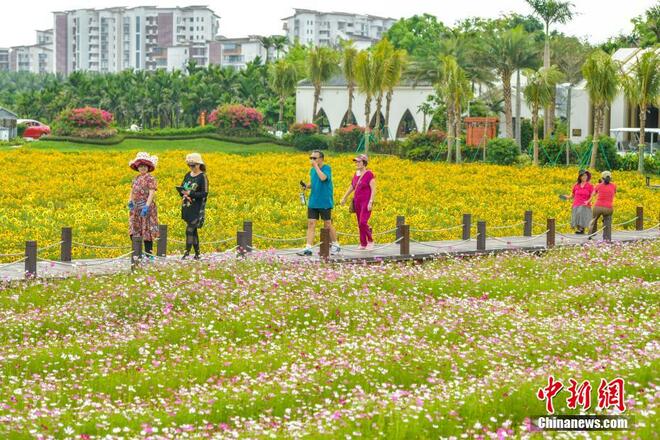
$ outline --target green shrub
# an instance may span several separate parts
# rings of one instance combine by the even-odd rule
[[[383,139],[378,141],[374,144],[369,146],[369,151],[375,153],[393,155],[400,156],[401,154],[402,142],[397,140],[391,140]]]
[[[523,119],[521,127],[521,147],[523,151],[530,151],[532,147],[533,136],[533,132],[532,128],[531,121],[527,119]],[[539,118],[537,126],[538,138],[541,139],[543,138],[543,121]]]
[[[489,141],[486,148],[486,155],[488,162],[489,162],[501,165],[510,165],[514,163],[518,155],[518,149],[517,145],[513,139],[505,138],[494,138]]]
[[[285,140],[278,139],[273,137],[242,137],[236,138],[213,133],[205,134],[170,136],[158,136],[157,140],[180,140],[203,139],[209,139],[245,145],[250,145],[262,143],[270,143],[285,146],[292,146],[292,143]],[[137,134],[124,134],[105,139],[89,139],[70,136],[46,136],[42,137],[43,140],[54,141],[64,141],[74,143],[97,145],[115,145],[120,143],[127,139],[141,139],[146,140],[155,139],[155,136],[144,136]]]
[[[466,146],[467,147],[462,147],[461,152],[463,162],[477,162],[483,160],[483,149],[478,147]]]
[[[622,156],[617,154],[617,170],[628,171],[637,171],[638,167],[638,153],[628,153]],[[645,154],[644,159],[644,172],[650,174],[660,174],[660,150],[653,155]]]
[[[329,144],[330,140],[327,136],[319,134],[313,134],[309,135],[300,135],[294,136],[293,144],[295,148],[302,151],[323,150],[328,149]]]
[[[16,127],[17,129],[17,137],[22,138],[27,127],[27,124],[23,123],[19,124],[18,123]]]
[[[566,158],[565,153],[566,143],[571,141],[562,141],[553,136],[552,138],[539,141],[539,164],[563,165],[566,164]],[[574,149],[569,145],[569,159],[571,163],[577,163],[578,159]]]
[[[355,125],[348,125],[350,126],[343,127],[336,130],[331,144],[333,151],[344,152],[356,151],[364,135],[365,128]]]
[[[127,135],[138,135],[144,137],[178,136],[199,134],[208,133],[215,133],[217,129],[212,125],[207,125],[203,127],[200,126],[196,127],[174,128],[152,129],[146,129],[138,132],[134,132],[129,130],[121,130],[120,133]]]
[[[529,154],[525,153],[524,153],[517,155],[514,163],[519,166],[528,166],[532,165],[532,158]]]
[[[609,170],[616,169],[618,162],[617,152],[615,144],[615,139],[608,136],[601,136],[598,143],[599,147],[598,155],[596,161],[596,169],[601,170]],[[578,163],[583,166],[589,166],[591,157],[590,153],[592,145],[592,136],[590,135],[576,147],[579,158]]]
[[[430,130],[424,133],[416,132],[409,135],[401,144],[400,153],[403,157],[413,160],[434,160],[442,151],[446,155],[447,147],[443,144],[446,140],[446,135],[443,131],[437,130]]]

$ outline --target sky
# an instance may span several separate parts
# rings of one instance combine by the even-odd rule
[[[35,30],[53,28],[53,11],[83,8],[100,8],[118,6],[158,5],[162,7],[197,5],[207,5],[220,16],[220,34],[229,37],[238,37],[253,34],[263,35],[282,34],[282,18],[292,15],[294,8],[299,8],[369,14],[396,18],[409,17],[416,14],[429,13],[435,15],[444,23],[450,25],[461,19],[476,16],[491,18],[507,13],[514,12],[525,15],[531,13],[531,9],[524,0],[469,0],[465,1],[449,0],[407,0],[403,1],[387,0],[334,0],[330,2],[317,0],[250,0],[245,3],[241,1],[194,0],[32,0],[27,1],[3,0],[0,6],[0,47],[35,44]],[[592,43],[603,43],[607,38],[632,29],[630,19],[641,14],[659,0],[572,0],[578,15],[569,24],[557,26],[557,29],[567,34],[585,38]]]

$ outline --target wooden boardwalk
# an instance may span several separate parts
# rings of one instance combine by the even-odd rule
[[[410,239],[408,252],[402,254],[402,247],[400,242],[376,245],[374,251],[361,251],[354,245],[343,246],[339,254],[331,254],[327,261],[349,263],[416,260],[424,260],[449,256],[468,256],[488,254],[517,250],[532,252],[548,250],[546,233],[532,236],[487,237],[484,244],[486,249],[479,251],[476,239],[420,242]],[[131,269],[131,257],[126,255],[115,259],[96,259],[76,260],[69,263],[39,260],[36,265],[37,278],[60,278],[119,273],[128,273]],[[634,230],[612,231],[612,242],[627,242],[660,238],[660,228],[656,227],[644,230]],[[318,246],[312,256],[298,256],[299,249],[285,249],[253,250],[257,254],[264,252],[281,258],[286,261],[310,261],[319,262],[326,259],[320,258]],[[0,280],[7,282],[25,279],[25,262],[21,260],[15,263],[0,264]],[[589,242],[588,236],[556,233],[555,238],[555,247],[576,246]],[[173,255],[166,257],[158,257],[155,264],[162,265],[180,264],[180,255]],[[223,252],[204,255],[201,263],[236,254],[236,249]],[[600,233],[593,237],[593,243],[602,239]]]

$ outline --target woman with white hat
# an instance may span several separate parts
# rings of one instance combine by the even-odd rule
[[[596,196],[596,201],[593,208],[593,218],[590,227],[590,231],[589,240],[596,234],[598,227],[598,220],[602,215],[604,226],[612,227],[612,218],[614,210],[614,200],[617,188],[615,184],[612,181],[612,175],[610,171],[602,171],[600,182],[596,185],[592,197]]]
[[[129,164],[130,168],[140,173],[133,180],[128,206],[129,210],[129,235],[142,237],[146,254],[153,259],[153,240],[159,238],[159,228],[157,208],[155,201],[155,193],[157,189],[157,181],[150,173],[154,171],[156,167],[158,159],[156,156],[152,156],[145,152],[140,152]]]
[[[184,260],[189,255],[192,248],[194,248],[195,254],[194,258],[199,260],[200,254],[198,230],[203,226],[205,218],[205,208],[209,187],[208,179],[205,172],[206,166],[199,153],[191,153],[186,156],[186,162],[190,170],[185,176],[181,185],[178,189],[182,199],[182,218],[186,223],[186,250],[183,256]]]

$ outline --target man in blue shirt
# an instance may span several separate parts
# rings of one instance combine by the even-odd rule
[[[322,151],[318,150],[313,150],[310,155],[310,159],[312,167],[310,171],[310,185],[305,185],[305,189],[310,188],[311,192],[308,203],[308,212],[307,214],[308,222],[306,247],[302,255],[311,256],[316,227],[316,222],[321,218],[324,222],[324,227],[330,230],[330,236],[332,243],[331,250],[334,254],[340,251],[339,243],[337,242],[336,231],[332,225],[331,214],[334,205],[332,176],[331,167],[324,163],[324,155]]]

